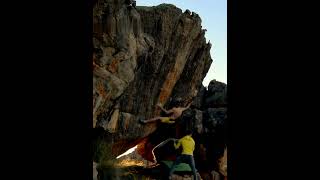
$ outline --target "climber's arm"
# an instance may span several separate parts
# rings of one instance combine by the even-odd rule
[[[178,149],[180,147],[181,143],[181,141],[179,139],[177,143],[175,140],[174,145],[175,149]]]
[[[181,110],[184,111],[189,108],[190,108],[190,107],[192,103],[191,101],[186,108],[185,106],[184,109],[182,106]]]
[[[164,109],[161,104],[158,104],[158,108],[159,106],[163,112],[164,111],[167,115],[168,114],[173,112],[172,109],[168,110]]]

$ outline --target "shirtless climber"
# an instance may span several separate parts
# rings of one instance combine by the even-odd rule
[[[140,122],[144,123],[148,123],[160,120],[163,123],[167,123],[171,124],[176,122],[174,121],[181,116],[183,112],[184,111],[190,107],[192,102],[186,107],[173,107],[172,109],[168,110],[164,109],[161,104],[156,105],[161,108],[161,110],[165,112],[167,115],[172,114],[169,116],[164,117],[160,116],[156,117],[146,120],[140,120]]]

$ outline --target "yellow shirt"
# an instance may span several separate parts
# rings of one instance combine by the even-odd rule
[[[191,155],[193,155],[193,152],[195,148],[195,142],[191,136],[189,135],[185,136],[183,138],[179,139],[177,145],[175,142],[174,145],[177,150],[180,146],[182,146],[182,154]]]

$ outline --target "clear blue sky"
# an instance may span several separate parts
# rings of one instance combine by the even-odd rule
[[[188,9],[197,13],[201,17],[202,21],[202,28],[207,30],[205,37],[208,43],[209,39],[212,46],[211,51],[211,55],[213,62],[203,82],[203,86],[207,86],[212,79],[215,79],[222,82],[227,83],[227,0],[137,0],[137,6],[155,6],[164,3],[173,4],[184,11]]]

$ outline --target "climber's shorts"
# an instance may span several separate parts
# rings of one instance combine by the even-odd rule
[[[164,123],[173,123],[175,122],[170,120],[175,120],[170,117],[165,117],[161,119],[161,122]]]

